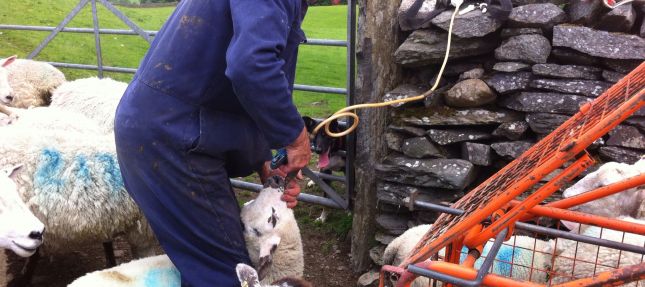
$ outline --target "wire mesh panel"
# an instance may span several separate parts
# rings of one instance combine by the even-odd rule
[[[460,215],[443,214],[439,217],[432,228],[417,245],[409,258],[401,266],[421,262],[464,235],[469,229],[478,224],[535,184],[543,177],[573,158],[588,146],[645,104],[645,62],[593,101],[581,107],[580,111],[564,123],[558,128],[504,168],[456,202],[452,207],[466,212]]]

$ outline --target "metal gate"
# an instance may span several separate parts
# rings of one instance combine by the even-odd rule
[[[150,43],[158,31],[143,30],[107,0],[81,0],[72,10],[56,27],[46,26],[36,26],[0,24],[0,30],[50,31],[49,35],[26,57],[33,60],[60,32],[94,34],[97,64],[93,65],[73,63],[47,62],[57,67],[90,70],[96,70],[99,78],[103,77],[103,72],[136,73],[136,68],[107,66],[103,65],[100,35],[105,34],[128,35],[138,35]],[[337,176],[318,173],[305,168],[302,172],[314,181],[325,193],[329,197],[323,197],[311,194],[301,193],[298,198],[302,201],[342,209],[349,209],[354,185],[354,135],[348,135],[347,143],[345,176]],[[347,47],[347,84],[345,88],[294,84],[294,90],[340,95],[345,95],[347,105],[354,105],[355,62],[356,14],[356,0],[348,0],[347,11],[347,40],[315,39],[308,39],[305,45],[311,45],[333,47]],[[101,4],[126,24],[131,30],[117,29],[104,29],[100,28],[97,10],[97,3]],[[93,23],[93,28],[83,28],[65,27],[87,4],[91,4]],[[261,185],[231,178],[232,185],[237,188],[254,191],[259,191],[262,187]],[[341,196],[326,182],[338,181],[345,185],[345,197]]]

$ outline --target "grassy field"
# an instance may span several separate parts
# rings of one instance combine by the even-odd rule
[[[302,45],[300,49],[296,78],[296,83],[300,84],[345,87],[346,59],[345,49],[341,47],[327,47]],[[56,26],[78,2],[77,0],[0,0],[0,23],[45,26]],[[90,64],[96,64],[93,34],[60,33],[41,53],[36,59],[49,61]],[[136,67],[149,46],[147,42],[136,36],[102,35],[101,40],[104,66]],[[331,6],[329,7],[311,7],[303,25],[308,38],[346,39],[345,17],[346,13],[346,6]],[[297,91],[294,96],[295,101],[303,115],[321,117],[326,116],[345,105],[345,98],[341,95],[322,94]],[[25,57],[47,36],[48,32],[17,31],[0,30],[0,58],[14,54]],[[148,30],[158,30],[175,7],[149,8],[136,8],[118,7],[121,11],[142,28]],[[99,24],[103,28],[128,28],[119,19],[101,5],[98,5]],[[66,27],[92,27],[91,9],[88,4]],[[95,71],[63,69],[68,79],[74,79],[96,75]],[[132,79],[130,74],[106,73],[105,76],[125,81]]]

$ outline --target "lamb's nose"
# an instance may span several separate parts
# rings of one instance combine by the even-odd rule
[[[12,101],[14,97],[10,95],[8,96],[6,96],[6,98],[8,101]]]
[[[27,236],[31,239],[38,240],[42,240],[43,238],[44,228],[43,231],[34,231],[30,232],[29,236]]]

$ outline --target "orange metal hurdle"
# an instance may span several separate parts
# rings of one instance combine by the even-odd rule
[[[411,255],[399,267],[383,266],[380,286],[384,286],[385,273],[396,273],[400,275],[397,287],[409,286],[416,276],[411,270],[417,271],[421,269],[466,280],[475,278],[476,270],[458,264],[462,245],[471,249],[478,248],[504,230],[511,229],[507,237],[511,235],[513,227],[518,220],[528,220],[535,216],[546,216],[600,226],[645,235],[645,226],[571,211],[565,209],[642,184],[645,179],[643,175],[581,195],[545,205],[537,205],[589,166],[593,161],[585,153],[560,174],[522,201],[515,201],[515,198],[536,184],[542,178],[569,161],[573,160],[593,142],[645,105],[645,62],[595,100],[581,107],[579,112],[534,146],[454,204],[452,208],[464,211],[461,215],[442,214],[430,230],[417,245]],[[601,272],[590,278],[573,281],[561,286],[590,286],[600,284],[620,284],[645,278],[645,262],[626,268],[616,268],[612,271]],[[481,284],[492,286],[530,286],[534,283],[521,282],[491,274],[482,276]],[[446,247],[446,255],[443,262],[428,259]],[[490,223],[482,224],[487,218]]]

